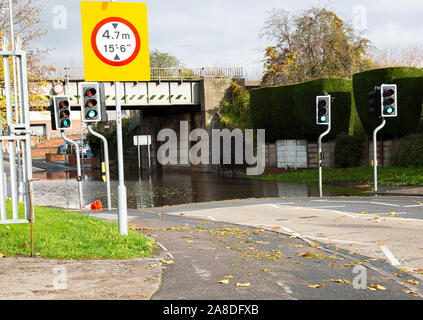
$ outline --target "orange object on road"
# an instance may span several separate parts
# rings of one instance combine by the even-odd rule
[[[98,200],[96,201],[95,202],[91,204],[91,210],[94,211],[101,211],[102,209],[102,202]]]

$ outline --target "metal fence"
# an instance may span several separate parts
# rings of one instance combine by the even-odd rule
[[[26,54],[22,49],[22,43],[19,38],[16,43],[12,42],[10,46],[8,39],[3,39],[0,54],[3,65],[4,74],[0,74],[0,76],[4,81],[4,100],[6,112],[5,118],[2,118],[2,125],[0,135],[0,224],[14,224],[31,223],[33,220],[33,212],[31,200],[32,163],[31,152],[31,144],[29,107],[27,65]],[[11,208],[10,213],[6,207],[6,174],[5,161],[8,160],[9,166],[9,174],[11,202]],[[7,157],[3,152],[3,144],[8,145],[8,152]],[[19,212],[19,202],[24,202],[23,211]]]
[[[233,78],[243,78],[243,67],[206,67],[202,68],[151,68],[151,80],[198,80],[204,78],[218,78],[222,77]],[[58,66],[52,71],[48,72],[45,76],[45,80],[60,80],[64,81],[69,80],[84,80],[84,67],[70,67]]]

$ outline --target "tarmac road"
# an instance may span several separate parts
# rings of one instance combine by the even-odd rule
[[[423,241],[420,230],[423,225],[422,207],[417,199],[407,198],[333,198],[322,201],[318,199],[258,199],[216,202],[141,210],[129,210],[130,224],[143,228],[142,232],[153,237],[166,249],[172,264],[165,264],[160,288],[152,298],[162,300],[171,299],[194,300],[198,299],[237,300],[344,299],[348,300],[389,299],[415,299],[423,297],[423,288],[418,268],[422,270],[423,252]],[[354,289],[353,284],[359,271],[354,268],[358,265],[365,266],[368,286],[379,285],[388,290]],[[96,216],[116,220],[116,211]],[[394,216],[393,209],[400,214]]]

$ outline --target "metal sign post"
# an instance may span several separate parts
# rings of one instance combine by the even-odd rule
[[[104,156],[104,160],[106,168],[106,180],[107,198],[108,210],[110,211],[112,210],[111,203],[111,195],[110,178],[109,161],[108,142],[106,138],[102,135],[98,133],[93,130],[91,125],[89,124],[87,125],[88,131],[89,133],[98,138],[102,140],[103,144]]]
[[[116,121],[117,141],[118,163],[118,173],[119,177],[118,194],[118,221],[119,231],[121,235],[128,235],[127,208],[127,197],[126,188],[124,182],[124,171],[123,148],[122,125],[121,103],[120,98],[120,83],[118,80],[115,84],[116,110]]]
[[[377,192],[378,190],[378,166],[377,147],[377,136],[378,132],[384,128],[386,124],[386,119],[384,118],[382,118],[383,120],[381,125],[375,129],[374,133],[373,134],[373,146],[374,158],[373,162],[374,170],[374,191]]]

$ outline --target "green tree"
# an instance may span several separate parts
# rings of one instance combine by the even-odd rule
[[[171,68],[182,67],[182,64],[179,59],[173,56],[168,53],[160,51],[156,49],[150,52],[150,63],[152,68]]]
[[[329,77],[351,78],[354,73],[369,69],[372,64],[366,53],[371,42],[364,38],[348,23],[342,20],[333,12],[325,8],[312,8],[293,15],[283,9],[274,9],[266,20],[260,36],[276,42],[276,44],[267,48],[265,58],[265,73],[263,79],[264,85],[273,85],[288,84]]]

